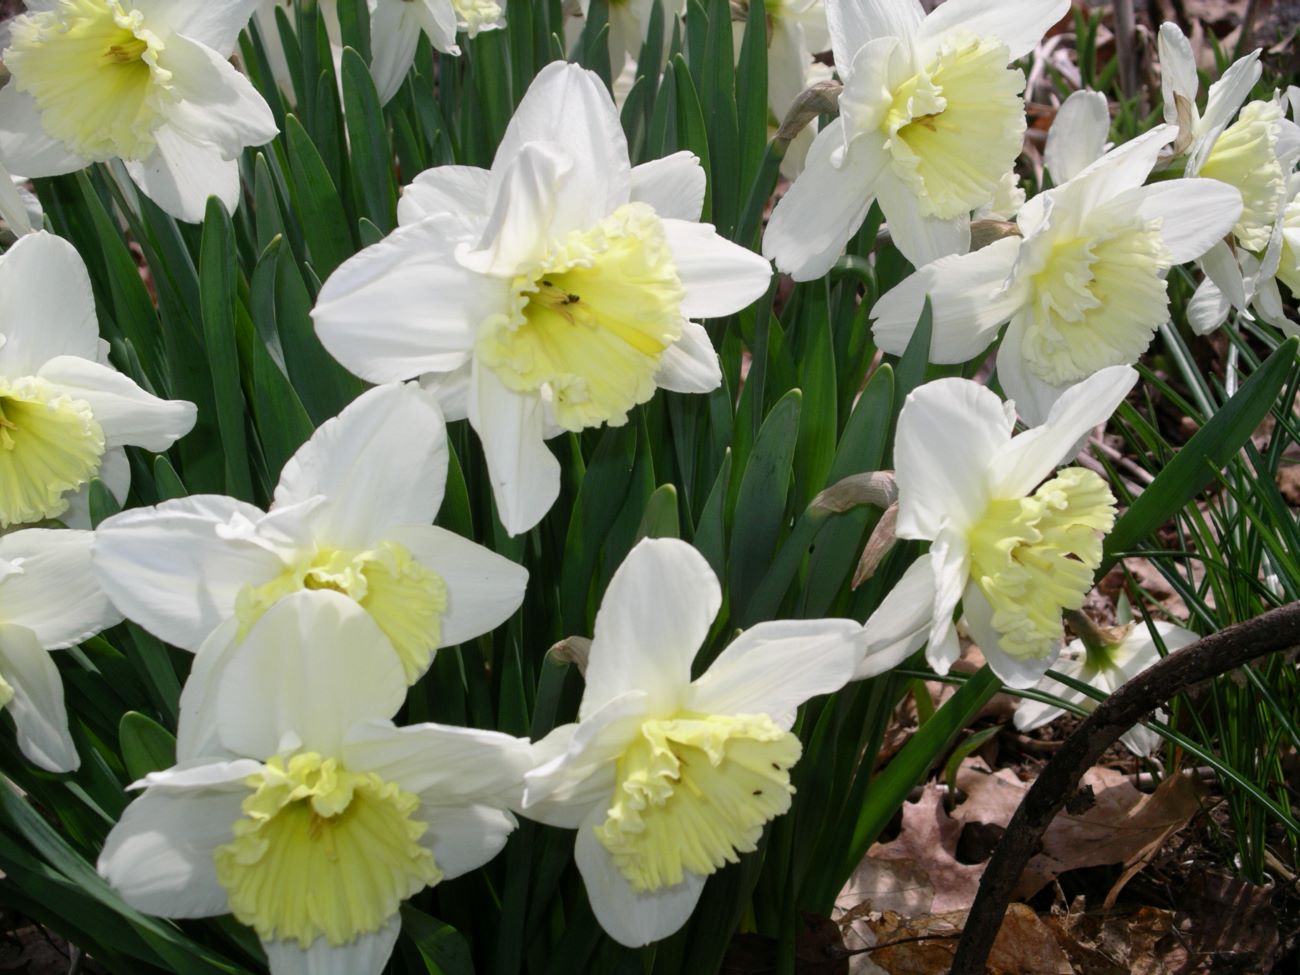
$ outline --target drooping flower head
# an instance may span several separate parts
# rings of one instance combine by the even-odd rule
[[[70,772],[79,767],[79,759],[69,731],[61,677],[48,651],[71,647],[122,619],[95,583],[90,564],[92,533],[74,530],[27,529],[0,536],[0,707],[13,717],[20,749],[31,762],[51,772]]]
[[[559,493],[559,465],[543,441],[564,431],[626,423],[629,411],[662,389],[706,393],[722,381],[717,358],[706,331],[690,319],[732,314],[762,295],[770,281],[770,267],[762,258],[719,237],[711,226],[698,223],[704,198],[705,176],[695,156],[684,152],[632,169],[614,103],[595,75],[574,66],[553,62],[538,75],[509,126],[491,171],[456,165],[422,173],[402,195],[398,231],[344,263],[326,282],[312,315],[323,344],[340,362],[365,379],[380,382],[417,377],[438,394],[450,419],[467,416],[483,443],[501,522],[515,535],[539,522]]]
[[[862,3],[852,0],[827,0],[826,9],[837,70],[844,83],[839,117],[818,134],[809,153],[805,171],[776,206],[764,238],[763,252],[797,280],[813,280],[828,271],[877,199],[884,213],[895,245],[917,266],[949,254],[964,253],[969,247],[970,213],[993,200],[1021,150],[1026,124],[1023,101],[1024,75],[1009,63],[1027,54],[1068,8],[1067,0],[1021,0],[992,4],[979,0],[948,0],[927,17],[917,0]]]
[[[268,954],[272,975],[329,971],[376,975],[383,969],[400,929],[399,904],[420,890],[477,868],[497,855],[514,827],[523,773],[532,759],[528,742],[494,732],[427,724],[397,729],[389,720],[403,702],[407,684],[398,658],[375,652],[386,640],[370,616],[342,595],[297,593],[268,609],[219,670],[195,670],[182,697],[176,768],[147,776],[144,791],[109,834],[98,869],[131,905],[147,913],[184,919],[229,913],[256,930]]]
[[[540,765],[527,774],[523,814],[549,824],[578,830],[575,857],[598,921],[613,938],[628,946],[642,946],[677,931],[692,913],[708,876],[755,849],[765,824],[789,810],[793,793],[789,772],[802,754],[799,739],[790,732],[798,707],[811,697],[835,691],[850,679],[863,650],[862,627],[850,620],[806,620],[760,623],[740,635],[697,680],[691,681],[692,662],[721,604],[720,586],[704,558],[684,542],[664,539],[641,541],[614,574],[598,611],[578,723],[562,726],[536,745]]]
[[[266,144],[278,131],[269,107],[249,82],[227,62],[239,33],[250,17],[257,0],[164,0],[28,0],[28,11],[11,21],[9,46],[0,54],[13,78],[0,92],[0,158],[10,170],[31,177],[70,173],[93,163],[120,158],[138,187],[164,210],[181,220],[201,221],[208,196],[216,195],[232,211],[239,200],[238,156],[245,147]]]
[[[1115,642],[1095,649],[1086,648],[1081,640],[1075,640],[1067,646],[1053,666],[1053,670],[1109,694],[1160,660],[1160,648],[1147,625],[1140,622],[1130,626]],[[1017,730],[1028,731],[1044,726],[1064,714],[1064,709],[1054,705],[1025,699],[1017,707],[1014,718]],[[1137,725],[1121,737],[1122,743],[1137,756],[1150,756],[1160,744],[1160,735],[1142,725]],[[1035,688],[1092,711],[1098,703],[1093,698],[1045,675]],[[1198,641],[1195,633],[1163,621],[1150,623],[1156,630],[1165,651],[1171,652]],[[1164,712],[1156,711],[1157,718],[1164,720]]]
[[[1064,390],[1109,366],[1135,363],[1169,315],[1166,275],[1172,266],[1201,256],[1229,231],[1240,215],[1240,195],[1229,185],[1204,178],[1170,180],[1143,186],[1161,150],[1177,133],[1164,125],[1104,155],[1053,190],[1040,194],[1017,212],[1018,233],[969,254],[947,257],[920,269],[881,298],[872,309],[874,335],[881,349],[899,355],[905,350],[928,297],[934,314],[930,361],[946,363],[966,362],[985,350],[1009,321],[997,355],[998,379],[1028,424],[1042,423]],[[1095,145],[1095,133],[1079,134]],[[1072,158],[1063,146],[1057,158]]]
[[[130,478],[124,447],[129,445],[162,452],[192,428],[197,415],[193,403],[158,400],[107,364],[100,342],[92,287],[84,263],[70,243],[42,231],[22,238],[0,258],[0,529],[57,518],[74,527],[89,527],[89,482],[100,477],[119,500],[125,500]]]
[[[899,419],[896,446],[899,537],[930,541],[930,551],[915,562],[865,625],[869,646],[858,676],[867,676],[896,665],[925,643],[928,662],[942,675],[960,655],[952,618],[959,602],[974,640],[999,678],[1012,687],[1031,687],[1054,662],[1063,641],[1062,611],[1080,608],[1102,558],[1102,537],[1113,526],[1116,502],[1104,480],[1082,467],[1055,468],[1072,456],[1081,437],[1108,418],[1138,379],[1131,366],[1105,368],[1066,392],[1053,406],[1044,424],[1012,437],[1016,411],[985,387],[964,379],[944,379],[926,384],[909,395]]]
[[[412,682],[426,671],[436,648],[457,644],[496,627],[515,611],[521,603],[528,573],[522,567],[432,523],[442,501],[448,459],[445,429],[437,403],[417,386],[390,385],[368,391],[316,431],[285,466],[269,513],[226,496],[194,496],[121,513],[101,523],[95,545],[95,568],[101,583],[128,617],[175,646],[196,651],[219,625],[233,617],[239,624],[230,639],[237,641],[278,602],[300,591],[342,593],[366,611],[382,631]]]

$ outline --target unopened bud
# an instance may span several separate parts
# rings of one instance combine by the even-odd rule
[[[877,471],[850,476],[823,490],[813,501],[809,508],[817,514],[842,513],[868,504],[885,510],[897,502],[897,489],[894,473],[890,471]]]
[[[553,645],[548,652],[547,656],[559,664],[573,664],[585,678],[592,642],[590,638],[571,636]]]

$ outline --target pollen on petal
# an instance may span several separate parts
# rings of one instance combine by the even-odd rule
[[[618,761],[617,782],[605,822],[594,828],[598,839],[612,855],[615,865],[636,891],[652,891],[682,883],[685,870],[705,877],[738,858],[738,854],[754,851],[766,823],[789,810],[793,791],[788,772],[802,754],[799,739],[763,715],[716,716],[681,714],[672,718],[648,720]]]
[[[156,144],[155,132],[162,123],[167,106],[174,100],[170,73],[160,63],[164,42],[146,27],[142,12],[125,7],[119,0],[59,0],[47,9],[35,10],[12,20],[11,45],[3,54],[15,86],[32,97],[40,113],[42,128],[78,155],[99,162],[115,157],[140,161],[151,154]]]
[[[246,782],[251,792],[242,805],[244,817],[233,824],[233,841],[214,850],[215,876],[228,893],[232,913],[265,940],[296,941],[304,949],[321,936],[333,947],[349,943],[361,935],[377,931],[396,915],[402,901],[443,878],[432,854],[419,843],[428,826],[415,818],[420,806],[418,797],[375,775],[348,772],[334,759],[305,751],[286,759],[275,757]]]
[[[68,509],[68,495],[86,485],[99,472],[106,446],[104,434],[87,403],[59,391],[43,380],[30,377],[16,380],[0,379],[0,528],[58,517]]]
[[[1030,659],[1047,657],[1058,648],[1063,637],[1062,611],[1080,609],[1102,556],[1102,536],[1114,526],[1115,500],[1104,481],[1095,473],[1082,468],[1066,468],[1027,498],[994,501],[968,535],[972,560],[971,577],[993,608],[992,624],[999,637],[1002,651],[1015,658]]]
[[[680,305],[686,295],[673,262],[661,221],[650,207],[635,202],[621,207],[590,230],[576,231],[551,244],[539,267],[517,280],[514,311],[485,322],[475,351],[509,389],[543,396],[557,425],[575,432],[601,424],[622,425],[630,409],[652,398],[662,356],[684,333]]]

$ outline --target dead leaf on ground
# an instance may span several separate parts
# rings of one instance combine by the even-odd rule
[[[930,912],[940,914],[968,908],[974,897],[984,868],[983,864],[965,864],[958,861],[955,855],[963,824],[949,817],[943,807],[943,796],[935,782],[926,783],[919,801],[905,804],[902,809],[902,826],[898,836],[888,843],[872,845],[867,857],[878,860],[909,861],[921,868],[935,892]]]
[[[1184,775],[1173,776],[1150,796],[1139,792],[1126,774],[1098,766],[1085,774],[1081,787],[1085,796],[1091,789],[1091,805],[1074,813],[1067,808],[1057,815],[1043,837],[1041,852],[1029,862],[1013,897],[1028,898],[1053,879],[1069,870],[1120,863],[1129,865],[1149,856],[1153,848],[1184,826],[1199,809],[1200,781]],[[1031,783],[1022,782],[1011,769],[991,773],[977,761],[967,761],[958,772],[957,786],[968,798],[952,812],[953,821],[963,823],[989,823],[1005,827]]]
[[[865,961],[852,967],[853,975],[943,975],[950,970],[957,941],[966,920],[966,911],[957,911],[908,921],[894,913],[876,917],[870,923],[871,935],[880,947],[862,956]],[[1050,927],[1024,904],[1014,904],[1009,907],[988,958],[986,972],[990,975],[1072,975],[1073,969]]]
[[[850,956],[847,951],[838,926],[831,919],[804,912],[802,916],[802,927],[796,935],[795,952],[795,970],[802,975],[850,975]],[[777,971],[777,944],[775,939],[753,933],[735,935],[719,970],[719,975],[768,975]]]

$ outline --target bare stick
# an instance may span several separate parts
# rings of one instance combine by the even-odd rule
[[[1137,70],[1135,44],[1136,33],[1133,0],[1114,0],[1115,35],[1117,56],[1119,60],[1119,75],[1122,93],[1126,99],[1132,99],[1137,91]]]
[[[1003,920],[1013,890],[1051,821],[1076,793],[1082,776],[1116,740],[1142,717],[1193,686],[1234,669],[1258,657],[1300,646],[1300,601],[1268,612],[1248,622],[1229,627],[1171,654],[1120,687],[1088,717],[1053,756],[1024,797],[987,865],[955,955],[950,975],[983,975],[987,958]]]

